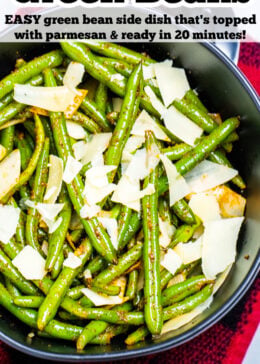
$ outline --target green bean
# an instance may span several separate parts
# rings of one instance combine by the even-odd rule
[[[110,325],[106,322],[102,321],[90,321],[84,329],[80,335],[77,340],[77,349],[79,350],[83,350],[85,346],[89,343],[97,336],[105,331],[109,326]],[[124,311],[127,312],[131,310],[133,306],[129,303],[125,303],[119,306],[115,306],[112,310],[116,310],[124,312]]]
[[[46,184],[47,183],[48,173],[49,151],[49,140],[50,139],[46,138],[44,144],[39,160],[34,180],[32,193],[31,194],[31,199],[37,203],[42,202]],[[38,240],[38,232],[39,214],[36,208],[28,208],[27,213],[26,226],[25,228],[26,242],[35,249],[41,252],[41,249]]]
[[[114,311],[106,309],[100,308],[85,308],[80,306],[71,299],[66,297],[62,302],[61,307],[70,312],[76,315],[77,317],[85,319],[102,320],[113,324],[124,325],[134,325],[138,326],[144,324],[144,314],[141,312],[132,312]],[[197,306],[205,301],[212,293],[212,285],[206,285],[202,290],[180,302],[168,307],[163,310],[163,320],[165,321],[182,314],[186,313],[190,311]]]
[[[30,327],[37,328],[37,311],[31,309],[27,309],[16,306],[13,302],[11,296],[2,284],[0,284],[0,304],[6,309],[10,312],[21,321]],[[76,340],[83,328],[74,325],[66,324],[60,322],[56,320],[53,320],[46,326],[45,331],[46,333],[54,337],[61,339],[72,340]]]
[[[7,290],[13,299],[14,298],[22,295],[21,294],[21,293],[18,288],[14,285],[12,283],[6,276],[5,278],[5,286]]]
[[[111,131],[111,127],[106,117],[105,112],[101,111],[98,107],[96,103],[88,97],[85,97],[80,106],[81,109],[85,112],[87,116],[94,120],[98,125],[99,128],[104,131]]]
[[[182,265],[175,273],[174,275],[169,272],[168,270],[164,269],[161,272],[161,289],[163,290],[168,284],[173,277],[180,273],[184,275],[185,277],[189,275],[193,270],[200,262],[200,260],[196,260],[196,261],[186,265]]]
[[[125,340],[126,345],[131,346],[129,345],[133,345],[141,341],[144,341],[146,336],[150,333],[147,327],[146,326],[142,326],[140,327],[129,335],[127,337]]]
[[[31,177],[35,170],[42,150],[44,143],[44,131],[40,118],[36,115],[35,114],[35,118],[36,140],[36,145],[31,159],[29,163],[27,168],[21,173],[18,181],[7,194],[3,197],[1,201],[2,203],[6,203],[13,194],[22,186],[26,184]]]
[[[21,158],[21,164],[22,170],[24,170],[26,169],[28,165],[32,155],[32,151],[29,144],[27,142],[23,133],[21,133],[16,137],[15,138],[15,144],[18,149],[19,149]]]
[[[106,109],[107,99],[108,99],[107,86],[106,87],[103,83],[99,83],[98,87],[96,91],[95,98],[95,102],[97,106],[97,107],[101,112],[105,113]]]
[[[120,325],[122,326],[116,325],[112,325],[108,327],[108,328],[105,332],[97,336],[93,339],[91,340],[89,344],[100,345],[108,345],[111,343],[111,339],[116,336],[119,335],[126,333],[128,330],[128,326],[126,325]]]
[[[132,210],[128,207],[126,206],[122,206],[118,223],[118,248],[120,251],[123,247],[122,246],[122,242],[125,235],[129,226],[132,214]]]
[[[64,185],[59,198],[59,203],[64,203],[64,206],[59,216],[62,218],[62,222],[58,228],[50,235],[49,240],[49,244],[47,257],[45,265],[45,269],[48,271],[52,271],[57,260],[59,256],[63,250],[63,246],[69,226],[71,218],[71,204],[64,187]]]
[[[88,264],[86,269],[88,269],[92,275],[99,272],[107,267],[107,263],[105,259],[99,256],[97,256],[91,260]]]
[[[21,274],[12,263],[12,261],[6,256],[4,252],[0,249],[0,272],[12,282],[22,293],[31,295],[37,294],[37,290],[31,283],[24,279],[24,278]]]
[[[133,271],[129,273],[128,280],[127,288],[126,293],[126,297],[130,298],[128,299],[131,300],[135,298],[137,290],[138,274],[138,270],[133,270]]]
[[[14,140],[15,126],[9,126],[1,131],[0,134],[0,144],[4,146],[6,149],[7,156],[13,150],[14,142]]]
[[[169,248],[174,248],[177,244],[181,242],[184,243],[188,242],[192,237],[196,229],[200,226],[201,222],[196,216],[197,223],[196,221],[196,223],[192,225],[188,225],[184,224],[177,228],[173,236],[173,238],[171,242],[168,247]]]
[[[130,64],[122,60],[119,60],[114,58],[110,58],[98,56],[97,58],[99,62],[107,66],[113,67],[116,71],[126,77],[129,77],[133,70],[134,66],[133,64]]]
[[[158,194],[157,190],[158,172],[158,165],[144,181],[144,189],[150,183],[154,185],[155,193],[149,196],[145,196],[142,200],[143,214],[144,246],[143,252],[144,274],[144,297],[145,301],[144,312],[146,325],[152,334],[156,334],[160,333],[162,326],[162,311],[161,300],[160,277],[160,254],[159,237],[158,214]],[[148,152],[151,147],[152,143],[155,143],[154,133],[146,131],[146,148]]]
[[[209,158],[210,161],[232,168],[232,166],[231,164],[225,155],[224,151],[222,152],[221,150],[217,150],[215,151],[210,153]],[[246,188],[246,184],[245,183],[240,175],[237,175],[231,180],[233,184],[234,184],[241,189],[245,189]]]
[[[86,262],[90,258],[92,251],[91,246],[88,240],[84,239],[79,248],[75,252],[75,256],[80,256],[81,264],[79,268],[73,269],[65,266],[59,276],[51,287],[47,295],[39,309],[37,323],[38,328],[42,331],[48,323],[55,315],[66,292],[72,283],[74,279],[79,273]]]
[[[219,126],[218,125],[212,118],[211,118],[207,112],[203,111],[198,107],[195,105],[184,100],[185,99],[181,100],[176,99],[173,103],[173,104],[178,110],[189,118],[195,123],[202,128],[205,132],[210,133]],[[231,141],[232,139],[233,141],[234,137],[231,133],[225,141],[225,143],[229,143],[229,139],[231,136]],[[235,139],[235,141],[237,136],[235,133]]]
[[[163,315],[164,321],[166,321],[175,317],[183,314],[189,312],[199,305],[205,301],[211,296],[212,292],[212,284],[208,285],[206,285],[202,290],[180,302],[176,303],[171,306],[167,307],[163,310]]]
[[[84,230],[82,229],[77,229],[73,231],[69,234],[70,236],[70,238],[73,243],[77,243],[80,239],[84,233]]]
[[[165,289],[162,293],[162,305],[164,306],[168,306],[173,304],[182,300],[188,296],[197,292],[205,285],[210,282],[202,275],[198,276],[196,276],[188,279],[184,281],[173,285]]]
[[[49,139],[50,145],[50,154],[52,154],[56,155],[57,153],[56,149],[52,132],[50,125],[47,119],[48,118],[42,117],[41,121],[42,121],[43,126],[46,137]]]
[[[61,45],[65,53],[73,60],[81,62],[85,67],[88,73],[93,77],[106,85],[115,93],[121,97],[124,97],[126,89],[126,85],[127,81],[124,77],[115,71],[112,71],[109,67],[109,69],[100,62],[85,45],[78,43],[69,43],[61,42]],[[157,117],[160,117],[159,113],[155,110],[146,96],[142,95],[140,102],[141,107],[145,109],[153,115]]]
[[[24,113],[25,109],[26,109],[26,105],[19,103],[15,101],[10,102],[5,108],[0,111],[0,126],[5,124],[8,121],[12,119],[16,116],[20,119],[25,119],[28,117],[26,113]],[[43,82],[43,78],[42,75],[38,75],[31,79],[27,84],[29,84],[33,86],[37,86],[41,84]],[[28,116],[31,116],[31,112],[30,115]]]
[[[15,84],[23,84],[31,78],[38,75],[47,67],[55,67],[59,66],[62,62],[63,56],[61,51],[57,50],[58,51],[53,51],[34,59],[15,71],[10,74],[0,81],[0,99],[13,90]]]
[[[20,244],[18,244],[14,238],[11,238],[7,244],[2,244],[4,243],[0,242],[0,246],[3,251],[10,259],[14,259],[17,254],[22,250],[23,246]]]
[[[138,242],[134,247],[121,256],[118,260],[118,261],[117,265],[111,265],[100,273],[93,279],[92,284],[92,285],[97,287],[101,286],[105,286],[112,282],[114,279],[120,276],[131,267],[134,263],[138,261],[142,255],[142,251],[143,245],[142,243]]]
[[[129,223],[126,228],[126,230],[124,234],[122,234],[122,239],[120,236],[120,248],[123,249],[127,244],[135,235],[139,230],[141,228],[142,222],[141,216],[137,212],[133,212],[130,219]]]
[[[39,308],[42,303],[44,299],[44,297],[38,296],[19,296],[14,298],[14,304],[20,307],[29,308]]]
[[[80,125],[85,128],[88,132],[93,133],[100,133],[102,129],[96,122],[89,117],[82,113],[78,111],[75,114],[70,117],[70,120]],[[85,106],[81,107],[84,108],[84,107]]]
[[[110,262],[116,262],[116,253],[114,248],[108,235],[96,217],[89,220],[81,219],[81,221],[94,247],[100,255]],[[65,164],[69,155],[73,156],[72,149],[67,131],[65,119],[63,114],[51,112],[50,115],[51,124],[55,143],[59,157],[62,158]],[[79,216],[81,209],[84,205],[84,201],[82,195],[84,188],[82,180],[79,174],[78,174],[71,183],[67,184],[68,192],[72,203]],[[44,72],[45,81],[47,86],[54,87],[56,83],[51,70],[49,69]]]
[[[60,273],[61,272],[64,260],[64,258],[63,251],[61,251],[58,256],[52,269],[51,273],[51,277],[54,281],[57,278]]]
[[[84,45],[85,43],[90,49],[99,54],[104,55],[107,57],[109,57],[125,61],[128,63],[133,64],[139,64],[142,60],[144,64],[148,65],[155,62],[155,61],[148,57],[138,52],[129,49],[122,46],[118,44],[111,43],[92,40],[87,40],[89,41],[84,41]]]
[[[169,159],[173,161],[178,160],[183,157],[186,153],[191,151],[193,148],[193,147],[185,143],[179,143],[181,144],[177,144],[171,147],[165,148],[162,151]]]
[[[203,111],[198,107],[195,105],[184,100],[180,100],[176,99],[177,100],[174,100],[173,104],[176,108],[178,110],[189,118],[195,123],[202,128],[205,132],[209,133],[217,127],[217,125],[211,118],[208,114],[207,112]]]
[[[195,217],[191,209],[187,203],[184,199],[181,199],[172,206],[172,208],[177,217],[185,223],[188,224],[194,224],[196,220],[195,221]]]
[[[142,92],[142,69],[141,64],[135,68],[133,72],[129,78],[126,88],[126,92],[121,109],[119,118],[113,133],[109,146],[105,155],[105,164],[118,166],[120,162],[123,150],[131,131],[133,124],[134,123],[140,100],[140,95]],[[113,181],[116,173],[116,170],[109,174],[110,181]]]
[[[194,104],[196,106],[203,111],[207,113],[208,111],[206,107],[203,104],[197,95],[194,91],[190,89],[185,94],[184,99],[190,103]]]
[[[34,141],[35,139],[35,126],[34,122],[30,120],[26,120],[23,124],[23,125],[30,136],[31,136]]]
[[[81,298],[82,296],[83,298],[83,292],[82,294],[81,290],[86,287],[84,285],[80,285],[69,289],[67,292],[67,296],[75,300],[77,300]]]
[[[91,289],[101,294],[103,294],[113,296],[119,295],[121,288],[119,286],[115,285],[106,286],[104,285],[92,285]]]
[[[185,174],[196,166],[200,162],[204,159],[207,158],[210,153],[215,150],[218,145],[224,141],[227,137],[229,135],[239,126],[239,119],[235,118],[228,119],[222,124],[211,132],[211,134],[203,138],[203,140],[197,145],[196,145],[192,151],[188,153],[175,164],[177,170],[181,175]]]
[[[13,95],[14,94],[10,93],[6,95],[0,100],[0,111],[1,111],[9,104],[13,101]]]

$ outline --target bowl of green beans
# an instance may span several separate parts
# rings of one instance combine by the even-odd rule
[[[260,133],[258,98],[251,86],[233,63],[212,44],[115,44],[90,40],[83,43],[40,44],[1,44],[0,57],[0,339],[16,349],[36,357],[60,361],[103,361],[141,356],[166,350],[190,340],[213,325],[232,309],[253,282],[259,267],[259,168],[260,154],[258,144]]]

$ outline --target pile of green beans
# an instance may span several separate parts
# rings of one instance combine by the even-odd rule
[[[21,152],[21,173],[15,183],[1,199],[0,203],[20,207],[21,211],[16,233],[7,244],[0,243],[0,304],[41,337],[76,341],[77,350],[82,351],[88,345],[109,345],[115,336],[124,335],[125,345],[133,345],[151,335],[160,335],[164,322],[191,311],[213,295],[214,280],[207,280],[203,274],[200,260],[182,266],[173,274],[161,266],[161,254],[181,243],[192,241],[195,232],[201,227],[202,223],[189,206],[185,198],[170,207],[166,172],[160,162],[141,183],[143,189],[152,183],[155,192],[141,198],[141,211],[137,212],[122,204],[114,203],[109,196],[99,203],[102,211],[118,221],[117,249],[113,244],[108,232],[97,217],[81,218],[80,212],[85,203],[83,194],[85,173],[91,167],[91,163],[86,164],[70,183],[63,182],[56,202],[64,205],[59,215],[62,222],[56,230],[50,234],[37,209],[26,205],[25,200],[43,204],[49,173],[49,156],[54,155],[62,159],[64,167],[69,157],[74,157],[73,145],[76,141],[69,136],[64,113],[49,111],[46,117],[30,110],[30,105],[21,104],[12,99],[15,83],[51,87],[63,84],[63,77],[70,62],[75,61],[84,64],[87,84],[90,88],[88,94],[69,120],[80,125],[86,130],[86,135],[111,132],[112,136],[104,155],[104,164],[116,166],[108,175],[108,182],[117,184],[122,174],[121,166],[123,151],[140,110],[146,110],[167,135],[170,141],[159,141],[152,130],[145,130],[145,146],[148,156],[155,144],[174,164],[179,174],[183,176],[206,159],[232,168],[227,153],[237,139],[238,118],[232,117],[218,124],[193,90],[189,90],[181,100],[174,100],[173,105],[181,112],[202,128],[204,133],[193,147],[181,141],[158,121],[161,117],[144,92],[144,86],[149,85],[161,100],[160,90],[149,80],[143,80],[143,66],[152,65],[155,61],[148,56],[116,44],[102,42],[88,41],[83,44],[62,42],[60,50],[53,51],[30,61],[18,60],[15,71],[0,81],[0,144],[5,148],[7,157],[15,148]],[[27,280],[11,261],[27,246],[33,247],[44,258],[46,275],[40,280]],[[96,306],[84,293],[85,287],[102,296],[120,296],[122,303],[103,307]],[[166,249],[160,246],[159,219],[174,227],[171,240]],[[72,254],[80,258],[81,262],[77,268],[69,268],[63,261]],[[242,176],[237,175],[231,182],[239,189],[246,189]],[[121,112],[113,110],[112,97],[122,97]],[[79,223],[76,228],[71,224],[76,215]],[[19,119],[19,124],[9,125],[14,119]],[[43,249],[44,243],[49,250]]]

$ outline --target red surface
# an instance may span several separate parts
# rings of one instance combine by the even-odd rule
[[[131,359],[131,363],[136,364],[155,364],[159,363],[168,364],[238,364],[242,363],[242,361],[260,320],[260,278],[258,278],[251,289],[246,295],[227,316],[218,323],[202,334],[188,343],[176,348],[160,354],[138,359]],[[260,44],[252,43],[241,44],[239,63],[240,68],[245,74],[258,93],[260,93],[260,75],[259,71],[260,65]],[[32,362],[43,363],[43,361],[36,359],[34,360],[9,348],[4,344],[0,342],[0,364],[23,364]],[[130,363],[130,360],[122,362],[123,363]]]

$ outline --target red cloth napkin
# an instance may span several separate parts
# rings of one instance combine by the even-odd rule
[[[260,278],[258,278],[244,297],[229,314],[218,323],[205,332],[186,344],[165,352],[143,358],[131,359],[131,364],[155,364],[159,363],[170,364],[241,364],[250,343],[258,325],[260,320]],[[243,43],[241,47],[238,67],[243,71],[258,93],[260,93],[260,44],[252,43]],[[12,349],[0,342],[0,364],[31,364],[32,360],[31,358]],[[47,362],[45,361],[36,359],[38,364]],[[120,362],[123,364],[130,364],[130,360]]]

